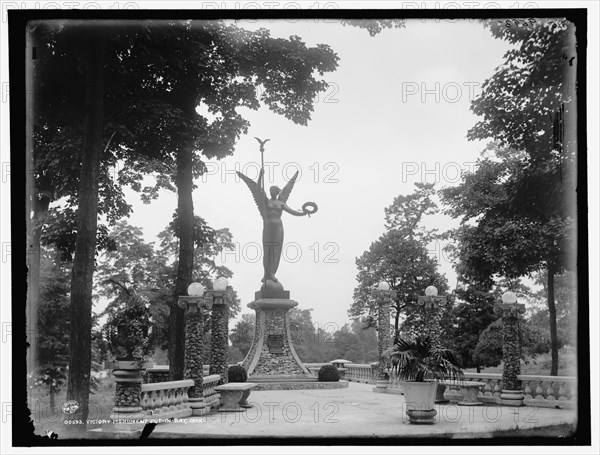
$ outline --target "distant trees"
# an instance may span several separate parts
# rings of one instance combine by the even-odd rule
[[[501,320],[497,320],[492,323],[481,333],[477,342],[473,350],[472,359],[476,365],[486,367],[492,367],[497,366],[503,361],[503,329]],[[548,352],[549,342],[547,335],[543,330],[526,320],[521,320],[518,327],[519,339],[521,350],[521,359],[526,360],[533,358],[539,354]]]
[[[453,322],[450,332],[450,336],[447,341],[460,356],[463,368],[477,368],[477,372],[480,372],[480,368],[487,365],[480,363],[480,359],[478,359],[474,356],[474,352],[479,340],[480,336],[492,323],[498,319],[498,315],[494,313],[493,307],[497,295],[472,285],[464,288],[458,288],[453,292],[456,297],[456,301],[451,311]]]
[[[39,365],[36,371],[30,372],[36,377],[37,381],[43,383],[47,388],[49,399],[50,411],[55,410],[55,396],[62,388],[67,378],[67,372],[69,348],[68,338],[70,319],[64,315],[68,315],[70,286],[69,281],[69,274],[70,264],[60,261],[60,254],[55,250],[43,248],[41,256],[40,287],[39,330],[37,334],[39,353]]]
[[[355,289],[353,302],[348,312],[351,318],[367,316],[370,321],[377,321],[378,304],[370,291],[381,281],[386,281],[397,294],[397,299],[391,303],[395,316],[394,329],[398,331],[404,329],[409,331],[420,324],[421,313],[417,308],[405,306],[416,302],[418,297],[424,293],[425,288],[431,285],[436,286],[442,295],[448,288],[446,278],[437,271],[437,260],[429,255],[427,245],[436,238],[436,232],[422,227],[421,222],[423,216],[434,212],[437,207],[432,198],[435,192],[433,184],[423,183],[416,183],[414,192],[406,196],[400,194],[385,211],[386,227],[387,231],[364,252],[356,261],[358,272],[357,277],[358,285]],[[401,323],[400,318],[403,313],[406,319]]]
[[[231,351],[232,357],[231,361],[235,362],[243,360],[249,351],[252,343],[255,326],[255,315],[248,313],[243,313],[240,320],[231,328],[230,333]]]
[[[294,308],[289,312],[291,338],[298,355],[303,362],[312,363],[328,362],[338,358],[343,358],[358,363],[373,362],[377,360],[377,338],[375,328],[369,326],[365,320],[356,319],[350,324],[346,324],[341,327],[332,324],[326,327],[320,327],[312,322],[312,309],[302,309]],[[230,353],[238,355],[240,361],[244,358],[251,346],[255,323],[253,314],[244,313],[241,318],[231,330],[230,337],[231,344]],[[232,358],[232,362],[238,361]]]

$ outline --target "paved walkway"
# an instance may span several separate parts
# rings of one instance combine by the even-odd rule
[[[242,413],[215,413],[202,417],[190,417],[185,421],[157,425],[150,438],[239,438],[261,437],[280,438],[290,437],[303,438],[326,437],[330,438],[373,437],[434,437],[479,438],[499,436],[503,432],[514,430],[525,433],[529,430],[537,429],[548,436],[566,435],[569,427],[576,423],[576,410],[526,407],[515,408],[487,405],[472,407],[452,405],[436,405],[437,412],[436,423],[432,425],[417,425],[408,423],[404,407],[403,395],[375,393],[371,384],[350,383],[348,388],[328,390],[272,391],[256,391],[251,393],[249,400],[255,406]]]

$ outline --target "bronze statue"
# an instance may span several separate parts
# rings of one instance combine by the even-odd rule
[[[236,172],[250,189],[263,221],[263,259],[264,275],[262,279],[263,284],[261,289],[283,290],[283,287],[275,276],[279,266],[282,249],[284,234],[283,226],[281,218],[283,211],[295,216],[310,215],[317,212],[318,208],[314,202],[308,202],[304,204],[301,211],[294,210],[287,205],[287,201],[298,176],[298,170],[282,190],[276,186],[270,186],[270,200],[263,189],[264,168],[260,171],[257,183],[240,172]]]

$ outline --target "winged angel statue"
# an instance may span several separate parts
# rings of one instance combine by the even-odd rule
[[[280,261],[284,235],[283,224],[281,219],[283,211],[295,216],[311,215],[317,212],[318,206],[312,202],[306,202],[302,207],[302,211],[294,210],[287,205],[287,201],[298,176],[298,170],[282,190],[276,186],[270,186],[270,200],[263,189],[264,169],[261,169],[257,183],[238,171],[237,173],[250,189],[263,221],[263,259],[264,275],[262,279],[264,288],[284,289],[275,277]]]

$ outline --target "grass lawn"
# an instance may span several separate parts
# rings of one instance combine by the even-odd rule
[[[550,375],[551,363],[551,355],[549,352],[536,356],[538,357],[525,361],[521,361],[521,374],[528,375]],[[577,362],[576,351],[572,348],[563,348],[559,350],[559,365],[558,376],[576,376],[577,372],[576,368]],[[495,373],[502,374],[503,370],[503,362],[498,367],[486,367],[481,370],[482,373]],[[476,369],[466,369],[467,372],[476,372]]]
[[[66,384],[61,391],[55,397],[55,409],[51,409],[48,389],[43,387],[38,387],[33,390],[30,395],[30,401],[31,405],[30,409],[35,428],[35,434],[40,435],[45,435],[48,430],[53,431],[59,435],[64,434],[65,430],[64,420],[67,416],[62,410],[62,406],[66,401]],[[92,420],[97,419],[104,419],[108,420],[114,406],[114,397],[115,387],[114,378],[109,374],[106,378],[102,379],[99,389],[90,394],[89,401],[89,414],[88,419]],[[91,423],[86,426],[88,430],[100,427],[102,425]]]

